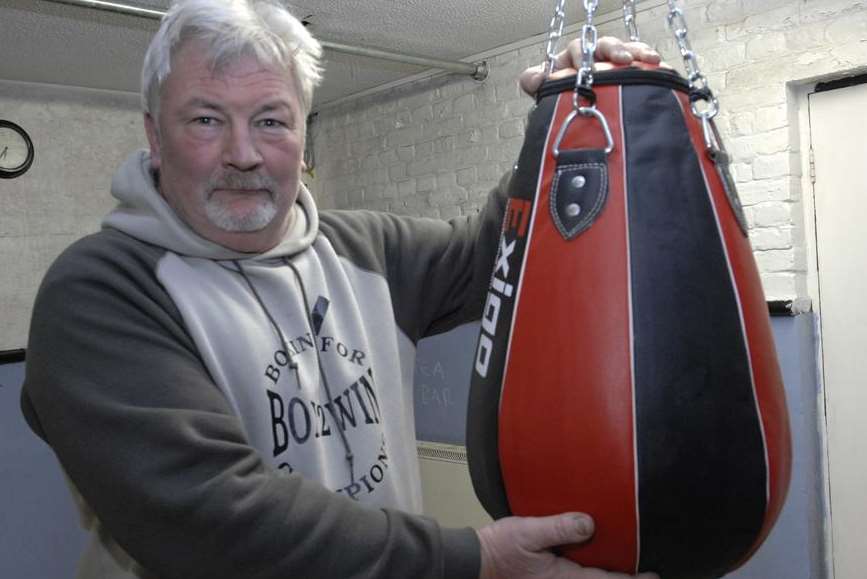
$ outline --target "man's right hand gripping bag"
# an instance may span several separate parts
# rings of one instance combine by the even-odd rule
[[[785,397],[766,305],[740,206],[714,126],[692,114],[689,83],[674,73],[645,66],[595,74],[594,94],[578,94],[574,77],[545,83],[537,96],[512,182],[495,268],[486,301],[474,363],[467,429],[468,462],[477,496],[491,516],[542,515],[581,510],[595,517],[597,533],[589,544],[564,547],[560,553],[583,565],[628,573],[655,571],[664,579],[707,579],[719,577],[745,563],[766,537],[782,507],[790,475],[790,439]],[[596,102],[575,115],[578,100]]]

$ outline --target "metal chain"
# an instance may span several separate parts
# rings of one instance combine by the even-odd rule
[[[548,38],[546,49],[546,67],[548,76],[554,72],[555,66],[556,52],[559,41],[563,34],[564,23],[565,19],[565,0],[558,0],[555,9],[554,14],[550,23]]]
[[[552,149],[553,157],[558,158],[561,152],[560,148],[570,124],[579,116],[591,117],[597,120],[601,126],[606,140],[605,153],[610,154],[615,147],[613,137],[606,119],[603,113],[597,109],[595,95],[592,89],[593,85],[593,76],[594,58],[598,42],[598,31],[594,23],[594,16],[598,6],[598,0],[584,0],[583,4],[586,12],[586,20],[581,33],[581,64],[576,77],[576,82],[573,94],[573,109],[561,126]],[[582,105],[582,99],[587,103]]]
[[[586,12],[586,21],[582,28],[581,38],[582,50],[582,57],[581,64],[576,81],[576,99],[577,97],[577,88],[591,89],[593,82],[593,75],[594,57],[597,46],[598,32],[593,20],[598,4],[598,0],[584,0],[583,4]]]
[[[636,42],[640,41],[640,35],[637,23],[636,14],[636,0],[623,0],[623,8],[624,20],[626,31],[630,41]]]
[[[693,114],[706,122],[716,116],[719,110],[718,101],[713,95],[706,77],[701,71],[694,51],[691,46],[688,36],[688,26],[682,11],[679,7],[677,0],[668,0],[669,11],[667,21],[674,35],[684,62],[691,91],[694,94],[702,95],[699,99],[693,100],[692,107]],[[703,100],[707,103],[707,107],[699,112],[697,104],[698,100]]]

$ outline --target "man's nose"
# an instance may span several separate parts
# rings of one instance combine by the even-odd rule
[[[251,132],[247,127],[241,126],[233,126],[226,136],[226,141],[224,145],[223,160],[224,165],[233,167],[238,170],[245,171],[254,169],[262,163],[262,157]]]

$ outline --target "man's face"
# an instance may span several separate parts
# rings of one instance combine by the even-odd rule
[[[160,174],[160,193],[179,216],[201,237],[240,252],[263,252],[277,245],[290,225],[292,207],[297,199],[302,160],[304,121],[298,96],[290,72],[262,66],[253,56],[243,56],[214,71],[200,41],[191,40],[181,47],[172,60],[172,70],[162,87],[158,120],[146,115],[145,124],[151,151],[151,164]]]

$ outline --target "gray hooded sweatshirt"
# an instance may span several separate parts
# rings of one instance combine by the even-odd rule
[[[52,446],[70,480],[94,539],[78,570],[81,579],[172,578],[477,578],[480,561],[478,540],[472,529],[446,529],[422,515],[411,389],[416,341],[422,337],[479,317],[495,257],[505,199],[495,191],[481,215],[446,222],[361,211],[318,211],[310,194],[302,186],[289,233],[279,245],[263,254],[241,254],[201,238],[176,216],[156,189],[145,151],[131,155],[115,176],[111,189],[120,204],[105,218],[102,231],[74,243],[49,269],[35,302],[21,407],[32,429]]]

